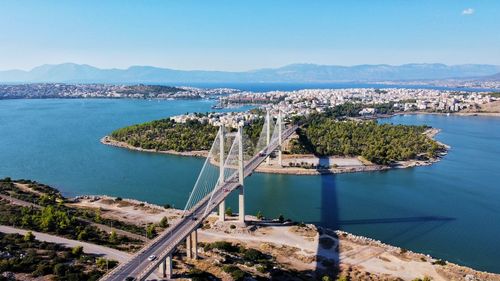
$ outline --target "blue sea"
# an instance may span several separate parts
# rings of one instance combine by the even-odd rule
[[[395,116],[379,121],[404,124],[426,124],[442,130],[437,139],[451,146],[450,153],[439,162],[430,166],[378,172],[316,176],[254,174],[246,180],[248,213],[254,214],[258,211],[271,218],[280,214],[297,221],[310,222],[381,240],[388,243],[482,270],[500,273],[500,162],[500,118],[426,115]],[[204,160],[196,158],[138,152],[102,145],[98,139],[120,127],[189,112],[209,112],[214,100],[162,100],[158,101],[102,99],[48,99],[43,100],[0,100],[0,177],[24,178],[36,180],[58,188],[67,196],[86,194],[106,194],[137,199],[159,204],[167,203],[183,208]],[[237,210],[235,198],[231,198],[228,204]]]

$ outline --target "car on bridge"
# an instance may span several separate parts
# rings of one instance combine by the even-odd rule
[[[148,257],[149,262],[150,261],[152,261],[156,260],[157,257],[154,255],[152,255]]]

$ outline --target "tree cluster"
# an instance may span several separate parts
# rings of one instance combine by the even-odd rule
[[[339,121],[329,117],[328,115],[317,115],[308,119],[304,126],[298,130],[299,139],[292,142],[291,153],[310,153],[320,156],[362,156],[373,163],[387,165],[399,161],[414,159],[420,159],[425,160],[436,156],[444,148],[423,133],[429,127],[423,126],[414,126],[383,124],[379,124],[374,121],[367,122],[349,121]]]
[[[217,128],[207,123],[201,122],[197,120],[190,120],[184,123],[177,123],[170,119],[163,119],[122,128],[112,132],[111,137],[116,140],[125,142],[135,147],[139,147],[145,149],[152,149],[165,151],[172,150],[180,152],[184,151],[203,150],[209,150],[214,139],[217,133]]]
[[[72,249],[53,243],[42,242],[24,237],[16,234],[0,234],[0,272],[27,273],[34,277],[51,276],[52,280],[98,280],[104,273],[108,269],[110,269],[116,265],[116,261],[106,261],[107,267],[100,266],[98,260],[102,259],[95,256],[83,253],[82,249],[78,247]]]

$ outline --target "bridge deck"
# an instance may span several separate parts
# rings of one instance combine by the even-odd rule
[[[210,201],[210,194],[203,198],[199,203],[194,206],[192,211],[162,233],[138,252],[127,262],[122,264],[104,276],[101,280],[112,281],[122,281],[129,277],[133,277],[137,280],[144,280],[157,269],[160,264],[168,256],[174,252],[176,248],[190,233],[198,228],[198,227],[211,212],[205,212],[209,203],[208,210],[212,210],[217,206],[234,190],[240,186],[237,180],[237,172],[235,172],[224,185],[217,189]],[[263,154],[257,154],[246,163],[244,167],[244,177],[249,176],[279,145],[277,141],[273,141],[263,150]],[[289,138],[297,128],[297,126],[293,126],[282,132],[282,139],[285,140]],[[158,258],[153,261],[147,260],[150,255],[154,255]]]

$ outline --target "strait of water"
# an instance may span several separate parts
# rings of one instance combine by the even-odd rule
[[[500,273],[500,183],[500,118],[423,115],[393,117],[379,121],[407,124],[426,124],[443,130],[436,138],[452,147],[449,153],[442,161],[431,166],[378,172],[317,176],[302,176],[255,174],[246,180],[247,212],[253,214],[260,210],[269,218],[281,214],[294,220],[314,223],[347,231],[479,269]],[[24,178],[36,180],[58,188],[67,196],[86,194],[106,194],[137,199],[159,204],[171,203],[182,209],[203,163],[203,159],[130,151],[100,144],[99,139],[117,128],[187,112],[209,112],[213,101],[201,100],[152,101],[140,100],[71,100],[49,99],[45,100],[0,100],[0,177]],[[229,204],[236,211],[235,197],[229,199]]]

